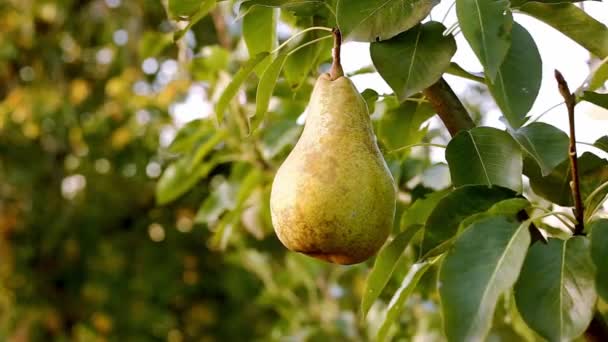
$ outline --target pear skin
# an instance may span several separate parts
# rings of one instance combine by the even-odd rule
[[[341,76],[334,80],[327,74],[322,74],[317,81],[310,99],[305,126],[299,141],[279,169],[273,181],[270,203],[273,226],[279,239],[288,249],[337,264],[352,264],[362,262],[374,255],[387,239],[393,224],[396,192],[394,181],[377,145],[366,103],[348,77]]]

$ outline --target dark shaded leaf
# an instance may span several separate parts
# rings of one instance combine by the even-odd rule
[[[446,150],[446,157],[450,170],[452,181],[456,187],[469,184],[484,184],[488,186],[499,185],[521,192],[522,184],[522,154],[517,142],[507,133],[492,127],[479,127],[458,133],[449,143]]]
[[[568,158],[568,154],[569,138],[566,133],[551,125],[539,122],[534,122],[526,126],[520,128],[512,133],[514,138],[534,161],[540,166],[543,177],[549,175],[554,168]]]
[[[436,254],[436,249],[456,235],[459,226],[463,220],[470,216],[487,210],[496,203],[515,196],[515,192],[508,189],[496,186],[490,188],[486,186],[478,185],[472,185],[459,188],[444,196],[437,204],[434,208],[426,221],[420,247],[420,255],[422,259]]]
[[[596,280],[597,293],[604,301],[608,301],[608,219],[599,219],[586,226],[591,233],[591,255],[597,271],[595,280]]]
[[[527,114],[536,100],[541,85],[542,77],[542,61],[537,47],[532,37],[524,27],[515,22],[513,26],[511,37],[511,45],[503,62],[500,66],[493,82],[488,82],[488,86],[491,93],[506,119],[512,128],[518,128],[525,123]]]
[[[518,310],[529,327],[548,340],[553,341],[567,341],[578,337],[583,333],[593,317],[595,303],[597,296],[595,288],[595,268],[590,256],[590,243],[586,237],[578,236],[566,240],[550,239],[548,244],[535,244],[531,246],[516,284],[514,292]]]
[[[379,73],[395,92],[401,101],[435,83],[449,66],[450,61],[456,50],[456,44],[452,35],[444,36],[445,27],[441,23],[435,22],[428,22],[417,26],[387,41],[372,43],[370,47],[370,52],[374,65]]]
[[[513,20],[508,1],[502,0],[456,0],[456,10],[459,23],[463,34],[485,69],[485,74],[489,81],[493,82],[511,44],[510,37],[512,28]]]
[[[439,274],[440,292],[445,333],[449,341],[479,341],[484,340],[490,328],[497,301],[500,295],[514,284],[520,272],[530,241],[530,235],[528,229],[529,222],[520,223],[500,216],[495,216],[479,220],[466,229],[446,255]]]

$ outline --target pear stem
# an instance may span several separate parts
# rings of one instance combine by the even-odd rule
[[[342,38],[340,30],[335,27],[332,31],[334,38],[334,45],[332,50],[332,54],[333,60],[331,68],[329,74],[332,81],[344,75],[344,73],[341,65],[340,56]]]

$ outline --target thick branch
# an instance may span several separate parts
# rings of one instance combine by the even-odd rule
[[[569,156],[571,167],[572,180],[570,185],[575,206],[574,212],[577,222],[574,231],[574,235],[584,235],[584,209],[580,191],[578,165],[576,146],[575,128],[574,109],[576,102],[575,96],[570,91],[567,83],[562,74],[557,70],[555,70],[555,75],[560,93],[564,99],[568,112],[570,133],[569,152]]]
[[[464,106],[453,91],[447,82],[442,77],[439,81],[423,91],[424,96],[428,99],[430,103],[452,136],[455,136],[459,131],[473,128],[475,125]]]

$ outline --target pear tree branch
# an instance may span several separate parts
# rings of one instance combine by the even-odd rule
[[[574,109],[576,102],[575,95],[571,93],[567,83],[562,74],[557,70],[555,70],[555,77],[557,81],[559,91],[565,101],[568,113],[570,133],[569,152],[569,156],[571,167],[572,180],[570,185],[575,206],[574,213],[577,222],[574,229],[574,235],[584,235],[584,208],[580,191],[578,165],[576,146],[575,128]]]
[[[428,100],[452,136],[455,136],[459,131],[473,128],[475,125],[468,112],[462,103],[458,98],[449,85],[442,77],[437,82],[428,88],[423,90],[423,94]]]

